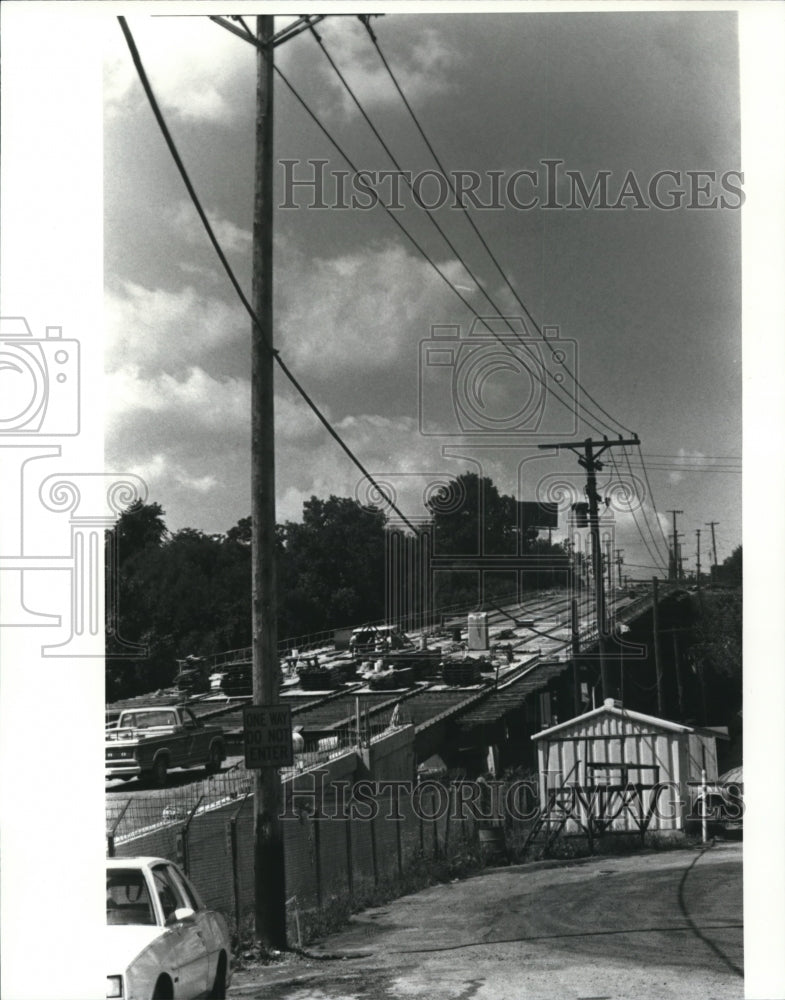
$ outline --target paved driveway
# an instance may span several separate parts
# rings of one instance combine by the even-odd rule
[[[492,871],[464,881],[440,885],[355,916],[349,927],[310,949],[325,956],[342,954],[350,957],[292,961],[285,964],[237,973],[231,997],[282,1000],[398,1000],[421,997],[430,1000],[674,1000],[736,1000],[742,998],[742,844],[724,842],[707,850],[677,850],[552,867],[530,865]]]

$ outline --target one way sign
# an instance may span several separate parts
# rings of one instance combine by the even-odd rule
[[[243,710],[245,764],[248,769],[289,766],[293,764],[291,706],[278,704],[263,706],[245,706]]]

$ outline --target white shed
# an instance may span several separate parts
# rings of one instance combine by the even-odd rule
[[[537,743],[540,803],[541,812],[551,825],[556,823],[567,832],[633,832],[682,830],[704,768],[708,782],[717,779],[716,731],[691,727],[624,709],[620,702],[608,698],[601,707],[545,730],[531,737]]]

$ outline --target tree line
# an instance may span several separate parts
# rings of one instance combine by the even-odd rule
[[[177,660],[191,654],[203,656],[251,645],[251,518],[243,518],[223,534],[208,534],[190,527],[169,533],[161,504],[138,502],[127,508],[107,535],[107,700],[113,700],[166,686],[175,678]],[[391,529],[384,511],[362,506],[354,499],[331,496],[325,500],[313,496],[303,504],[302,521],[276,525],[276,551],[278,602],[277,630],[281,640],[384,619],[390,588]],[[544,557],[523,586],[532,589],[567,583],[568,558],[564,548],[539,538],[537,529],[519,527],[515,498],[501,494],[489,478],[466,472],[449,488],[436,492],[426,505],[428,545],[432,554],[460,557],[530,554]],[[476,571],[455,569],[437,575],[429,599],[436,608],[464,607],[508,599],[515,585],[509,572],[487,573],[481,596]],[[423,572],[416,555],[424,541],[405,534],[399,541],[404,551],[399,565],[405,575]],[[416,580],[397,580],[404,589],[417,590]]]

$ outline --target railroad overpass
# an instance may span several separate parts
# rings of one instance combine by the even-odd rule
[[[589,590],[577,594],[577,671],[573,658],[572,597],[566,590],[535,594],[527,601],[488,610],[488,652],[468,651],[466,615],[457,634],[455,621],[409,634],[416,646],[424,639],[430,649],[440,649],[445,656],[483,657],[483,669],[476,684],[449,685],[436,678],[425,678],[395,689],[374,690],[372,675],[329,690],[304,691],[291,682],[283,685],[280,698],[292,706],[293,724],[303,736],[311,759],[371,738],[396,721],[414,725],[416,757],[419,762],[438,752],[448,763],[476,770],[489,748],[501,758],[500,765],[526,759],[531,734],[556,721],[562,721],[602,701],[593,596]],[[658,708],[652,689],[652,584],[634,583],[609,595],[608,607],[612,636],[605,642],[613,695],[637,708],[656,712]],[[251,697],[202,699],[195,704],[199,713],[223,723],[237,752],[242,748],[242,708]],[[302,651],[328,665],[341,655],[323,634],[300,644]],[[660,582],[657,604],[665,608],[688,594],[682,585]],[[232,663],[250,664],[250,649],[228,651],[210,659],[211,670]]]

